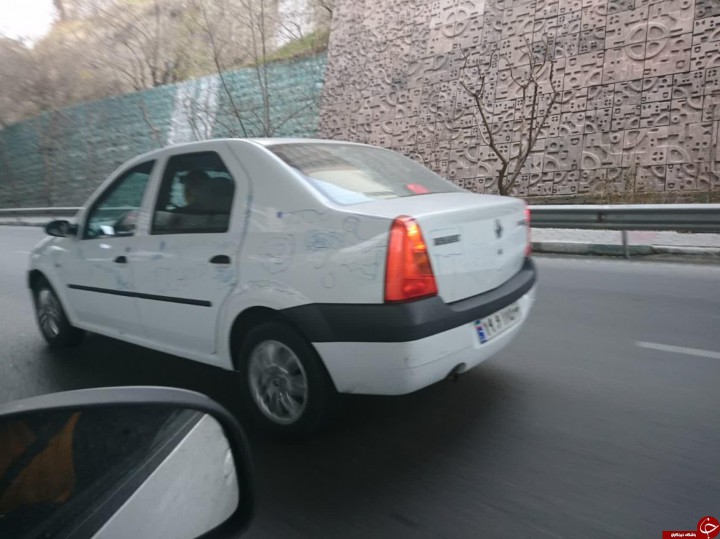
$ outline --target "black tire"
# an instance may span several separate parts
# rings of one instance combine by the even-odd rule
[[[33,295],[36,318],[41,333],[51,349],[60,349],[78,345],[83,339],[86,332],[71,325],[56,293],[45,278],[40,278],[33,288]],[[48,310],[48,304],[52,304],[54,313],[51,322],[47,321],[50,314]]]
[[[310,343],[296,329],[277,321],[267,321],[259,324],[250,330],[245,337],[234,359],[235,366],[239,374],[242,400],[253,421],[266,433],[279,437],[293,438],[305,436],[317,432],[328,425],[337,414],[339,402],[339,396],[319,356]],[[289,369],[275,377],[300,377],[304,375],[307,391],[304,396],[304,405],[296,418],[282,423],[270,417],[273,412],[266,407],[264,412],[259,396],[258,385],[253,386],[251,371],[251,366],[259,360],[252,360],[254,352],[262,358],[261,347],[276,346],[271,343],[280,343],[283,352],[287,353],[282,347],[289,349],[301,365],[303,369]],[[285,397],[294,393],[286,390]],[[271,383],[263,387],[271,387]]]

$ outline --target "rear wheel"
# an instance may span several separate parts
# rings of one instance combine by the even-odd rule
[[[55,292],[45,278],[39,280],[33,289],[33,293],[36,316],[41,333],[51,348],[59,349],[79,344],[83,339],[85,332],[71,325]]]
[[[312,433],[325,426],[334,414],[337,403],[337,393],[319,357],[311,345],[294,328],[278,322],[271,321],[262,323],[250,330],[239,350],[236,365],[240,374],[242,395],[255,421],[265,430],[274,434],[292,436]]]

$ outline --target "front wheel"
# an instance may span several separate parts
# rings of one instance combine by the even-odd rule
[[[239,352],[236,364],[240,374],[243,396],[256,422],[265,430],[274,434],[291,436],[309,434],[322,428],[334,414],[337,402],[337,393],[323,364],[312,346],[293,328],[278,322],[265,322],[252,329],[247,336]]]
[[[74,327],[70,323],[55,292],[46,279],[41,279],[33,289],[33,295],[37,321],[41,332],[50,347],[54,349],[59,349],[79,344],[84,336],[84,331]]]

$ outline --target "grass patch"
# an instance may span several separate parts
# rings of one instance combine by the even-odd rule
[[[689,203],[720,203],[720,192],[714,191],[691,191],[687,192],[679,191],[640,193],[630,194],[620,193],[608,195],[600,194],[589,194],[542,196],[526,196],[522,197],[531,204],[541,205],[546,204],[666,204]]]
[[[267,55],[266,61],[269,62],[288,60],[318,53],[327,49],[329,37],[329,29],[321,29],[308,34],[298,39],[292,40],[273,52]]]

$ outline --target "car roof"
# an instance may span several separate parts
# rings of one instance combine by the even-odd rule
[[[231,139],[234,140],[247,140],[251,142],[265,146],[269,146],[281,144],[315,143],[347,144],[359,144],[351,142],[335,140],[310,138],[290,137],[284,138],[262,138],[240,139]]]
[[[342,144],[365,145],[365,144],[339,140],[320,139],[314,138],[288,137],[280,137],[276,138],[215,138],[168,145],[161,149],[189,147],[203,143],[212,142],[247,142],[266,147],[283,144],[302,144],[312,143],[335,144]]]

